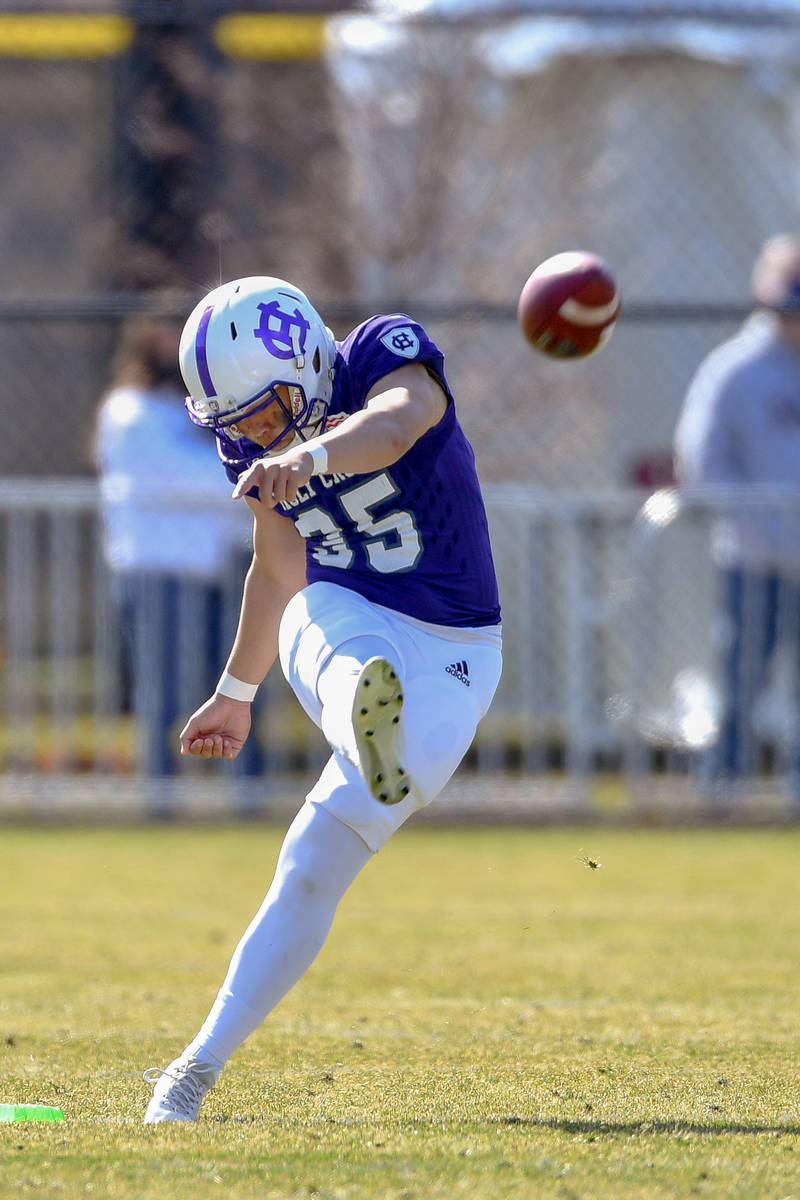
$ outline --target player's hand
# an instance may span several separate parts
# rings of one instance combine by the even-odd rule
[[[239,478],[232,494],[235,499],[243,497],[254,487],[258,489],[260,502],[272,508],[280,502],[292,502],[296,497],[299,488],[309,482],[313,471],[314,464],[310,454],[300,446],[273,457],[265,457],[254,462]]]
[[[197,710],[189,720],[180,735],[181,755],[189,754],[206,758],[233,759],[238,755],[249,733],[251,725],[251,707],[249,703],[236,700],[216,693]]]

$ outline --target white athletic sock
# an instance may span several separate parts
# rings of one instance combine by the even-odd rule
[[[224,1064],[241,1043],[255,1030],[310,966],[326,939],[339,901],[373,853],[355,832],[319,806],[306,801],[289,828],[279,856],[274,878],[262,905],[237,946],[225,980],[210,1013],[186,1052],[214,1064]]]
[[[352,722],[352,708],[358,677],[363,666],[373,657],[386,657],[399,670],[398,655],[389,642],[377,636],[367,635],[346,641],[320,674],[317,686],[317,693],[322,706],[321,729],[330,746],[355,765],[359,767],[359,759]]]

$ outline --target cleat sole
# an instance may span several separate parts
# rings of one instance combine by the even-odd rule
[[[383,804],[395,804],[400,802],[410,793],[411,783],[402,760],[400,723],[403,701],[403,695],[400,681],[392,664],[386,658],[374,658],[363,667],[357,684],[352,716],[363,777],[373,797]]]

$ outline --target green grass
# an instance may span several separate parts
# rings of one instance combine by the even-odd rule
[[[195,1126],[140,1126],[149,1091],[139,1072],[169,1061],[207,1012],[239,934],[259,903],[272,870],[282,831],[254,824],[239,828],[0,829],[0,1101],[61,1104],[67,1116],[63,1125],[0,1125],[2,1196],[137,1198],[301,1198],[609,1200],[714,1197],[771,1200],[800,1199],[800,1082],[798,1078],[800,975],[800,833],[796,830],[406,829],[374,860],[344,900],[329,941],[311,971],[232,1061]]]

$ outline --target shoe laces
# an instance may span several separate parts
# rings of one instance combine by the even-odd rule
[[[165,1069],[154,1067],[146,1069],[142,1076],[147,1083],[156,1084],[162,1083],[160,1099],[168,1104],[176,1112],[182,1115],[194,1117],[206,1093],[212,1085],[213,1081],[205,1076],[212,1070],[195,1060],[189,1060]]]

